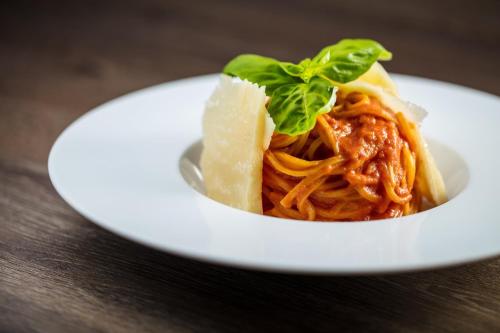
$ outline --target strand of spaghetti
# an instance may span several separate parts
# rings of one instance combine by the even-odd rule
[[[342,210],[338,211],[324,208],[320,207],[316,207],[316,212],[318,216],[327,220],[344,220],[348,219],[352,220],[360,218],[366,216],[370,213],[372,209],[372,205],[364,205],[354,210],[348,209],[350,210]]]
[[[290,136],[282,134],[276,134],[278,135],[273,135],[270,145],[271,150],[272,149],[278,149],[286,147],[292,144],[298,140],[298,136]]]
[[[411,191],[413,188],[414,183],[415,179],[416,169],[416,162],[414,157],[412,153],[409,149],[407,145],[405,145],[403,149],[403,156],[404,164],[406,172],[407,184],[409,190]]]
[[[263,194],[264,192],[264,188],[268,188],[270,192],[271,191],[275,191],[282,192],[286,193],[287,191],[271,176],[263,174]]]
[[[402,206],[397,204],[393,202],[393,203],[390,204],[388,208],[384,213],[380,215],[380,218],[393,218],[402,216],[403,212],[403,210]]]
[[[407,176],[407,171],[402,164],[405,162],[401,162],[398,166],[402,175],[400,185],[399,187],[396,187],[396,193],[401,196],[404,191],[404,193],[408,192],[411,192],[408,187]]]
[[[283,165],[270,150],[267,150],[264,155],[264,162],[272,167],[278,171],[285,174],[296,177],[305,177],[316,173],[324,167],[330,165],[337,166],[343,162],[343,156],[335,156],[324,160],[316,166],[308,169],[300,170],[294,170],[290,168]]]
[[[339,198],[327,198],[316,195],[316,192],[313,192],[310,197],[311,201],[318,204],[318,205],[324,207],[322,208],[330,207],[339,203],[347,203],[355,201],[364,200],[357,192],[354,192],[350,195],[345,197]],[[368,202],[366,201],[366,203],[370,203]]]
[[[427,183],[425,179],[425,171],[421,166],[421,158],[418,157],[422,155],[418,141],[417,134],[415,133],[416,129],[414,124],[407,121],[407,120],[402,113],[397,113],[396,116],[399,122],[401,132],[405,137],[411,148],[417,155],[416,160],[416,170],[415,175],[414,186],[418,192],[422,193],[423,197],[431,198],[430,190]]]
[[[305,200],[298,204],[297,206],[299,211],[302,215],[306,215],[308,220],[312,221],[315,220],[316,216],[316,210],[309,200],[305,199]]]
[[[280,162],[270,150],[267,150],[264,155],[264,163],[268,164],[269,165],[276,170],[287,175],[297,177],[305,177],[311,173],[308,169],[302,170],[294,170],[289,168],[285,166],[281,163]]]
[[[360,194],[360,196],[371,202],[376,203],[380,202],[382,199],[382,197],[372,190],[367,186],[354,186],[355,190]]]
[[[340,105],[336,105],[331,109],[330,114],[334,114],[339,111],[343,109],[344,108],[344,104],[338,104]]]
[[[300,212],[290,208],[291,207],[285,207],[279,203],[281,201],[283,196],[275,192],[271,192],[268,197],[269,199],[273,204],[276,209],[281,213],[288,217],[290,217],[296,219],[303,219],[308,217],[310,215],[306,212],[305,214],[301,214]]]
[[[339,145],[333,129],[326,119],[327,115],[319,115],[317,118],[317,124],[318,132],[320,136],[326,145],[328,146],[334,151],[335,155],[339,155]]]
[[[421,195],[419,192],[415,192],[414,197],[414,199],[410,202],[410,206],[411,210],[412,213],[420,211],[421,207],[422,199]]]
[[[392,165],[393,164],[388,163],[384,164],[386,165],[389,181],[389,183],[395,187],[397,183],[395,176],[394,169]]]
[[[384,196],[381,202],[376,206],[375,211],[380,214],[384,213],[388,208],[391,202],[392,202],[390,198],[386,196]]]
[[[314,157],[314,155],[319,147],[323,142],[321,138],[322,137],[319,137],[315,139],[308,148],[305,154],[308,158],[312,160]]]
[[[391,200],[399,204],[403,204],[411,200],[411,193],[405,188],[398,187],[397,182],[397,178],[395,174],[394,169],[392,164],[388,164],[387,167],[389,177],[389,181],[385,180],[383,184],[386,191]],[[388,191],[388,186],[390,188]]]
[[[278,160],[287,165],[289,168],[297,170],[310,168],[318,165],[325,160],[316,160],[310,161],[299,158],[296,157],[284,152],[277,151],[274,154]]]
[[[298,139],[293,143],[291,147],[290,154],[293,155],[299,153],[303,148],[307,141],[310,132],[307,132],[307,133],[300,135]]]
[[[264,215],[272,216],[277,217],[284,218],[288,218],[290,217],[282,213],[275,207],[273,207],[273,208],[264,212]]]
[[[403,209],[403,215],[407,215],[411,213],[411,202],[408,202],[404,204]]]
[[[411,195],[411,193],[407,187],[406,186],[405,178],[403,178],[400,186],[393,186],[394,188],[395,193],[400,197],[406,197],[407,195]]]
[[[346,187],[348,188],[343,188],[338,190],[320,191],[318,191],[314,192],[312,196],[315,198],[320,199],[340,199],[348,197],[353,195],[357,193],[356,192],[355,189],[351,187]]]
[[[265,193],[266,197],[273,203],[275,211],[276,209],[282,217],[288,217],[297,219],[301,219],[305,217],[309,220],[314,220],[316,216],[314,207],[308,200],[304,200],[301,204],[298,205],[299,212],[297,212],[291,208],[285,208],[279,203],[283,196],[275,192],[266,191]]]
[[[393,217],[401,217],[403,214],[403,206],[401,205],[397,205],[393,203],[392,206],[393,207],[390,207],[392,215],[390,216]]]
[[[297,206],[300,208],[312,193],[318,189],[326,180],[328,177],[326,176],[319,179],[315,182],[306,188],[301,191],[300,190],[297,194],[296,202],[297,200]]]
[[[340,179],[340,180],[328,182],[323,183],[319,188],[319,190],[327,190],[336,189],[340,187],[344,187],[349,184],[345,181],[346,180]]]
[[[351,109],[356,108],[362,106],[370,105],[371,104],[371,100],[369,96],[365,94],[356,92],[354,92],[349,94],[346,98],[345,104],[347,109]]]
[[[314,173],[303,179],[291,190],[286,194],[284,198],[280,201],[283,206],[288,208],[292,206],[294,200],[299,192],[305,190],[309,186],[310,186],[315,182],[322,177],[332,174],[337,168],[339,162],[334,162],[321,168]]]
[[[356,170],[357,169],[362,169],[362,167],[365,163],[367,160],[367,158],[363,157],[358,157],[357,159],[351,160],[348,166],[348,170],[352,170],[354,173]],[[360,171],[361,173],[361,170],[357,170]]]
[[[267,168],[264,168],[263,173],[263,183],[271,187],[276,190],[280,190],[286,192],[290,191],[293,188],[294,184],[275,173]]]
[[[379,178],[375,176],[368,175],[356,173],[354,171],[348,173],[344,176],[345,180],[349,182],[352,185],[374,185],[378,184],[379,180]]]
[[[394,185],[390,183],[386,180],[383,180],[382,183],[384,187],[386,193],[389,199],[394,202],[402,205],[410,201],[412,197],[411,194],[409,194],[403,197],[398,196],[395,191],[394,189]]]
[[[267,185],[263,185],[262,188],[262,194],[267,197],[268,197],[268,196],[271,191],[268,185],[266,184]]]
[[[398,125],[400,132],[409,144],[411,149],[419,154],[418,150],[417,152],[418,146],[416,140],[417,140],[414,133],[414,129],[407,120],[405,116],[400,112],[398,112],[395,117],[396,117]]]

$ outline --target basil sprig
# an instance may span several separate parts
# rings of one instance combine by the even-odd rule
[[[388,60],[392,59],[392,54],[376,41],[365,39],[344,39],[336,44],[323,48],[313,59],[307,58],[296,64],[288,62],[281,62],[276,59],[249,54],[240,55],[233,59],[224,67],[223,72],[228,75],[241,78],[265,87],[266,93],[271,99],[268,110],[276,126],[275,132],[294,136],[302,134],[312,129],[315,125],[317,115],[329,112],[335,101],[335,86],[355,80],[364,73],[378,60]]]

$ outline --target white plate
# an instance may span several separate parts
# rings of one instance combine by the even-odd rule
[[[422,127],[446,181],[451,201],[437,208],[404,218],[371,222],[303,222],[266,217],[227,207],[200,194],[193,187],[203,187],[195,166],[200,153],[201,123],[204,102],[215,87],[218,77],[211,75],[171,82],[122,96],[91,111],[76,121],[63,132],[53,146],[49,159],[49,172],[51,180],[59,194],[80,213],[97,224],[122,236],[171,253],[221,264],[273,271],[334,274],[378,273],[426,269],[468,262],[500,254],[500,220],[499,216],[500,162],[498,155],[500,144],[500,101],[498,97],[463,87],[441,82],[401,75],[394,75],[403,97],[425,107],[430,113]]]

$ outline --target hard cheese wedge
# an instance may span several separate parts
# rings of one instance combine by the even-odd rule
[[[398,96],[397,86],[395,84],[392,80],[389,75],[381,64],[377,62],[375,62],[368,71],[359,77],[356,81],[369,83],[382,88],[394,96]]]
[[[201,167],[207,195],[217,201],[244,210],[257,213],[262,213],[262,178],[263,154],[270,141],[274,126],[265,106],[266,97],[264,88],[248,82],[222,75],[219,84],[207,102],[203,119],[203,143],[204,147],[201,158]]]

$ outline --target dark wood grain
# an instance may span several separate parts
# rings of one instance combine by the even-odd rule
[[[109,99],[133,90],[173,79],[218,71],[229,58],[240,52],[253,52],[293,60],[310,55],[311,51],[345,36],[376,38],[394,52],[395,58],[387,67],[392,71],[445,80],[500,94],[500,34],[498,1],[395,1],[377,2],[316,0],[299,3],[284,1],[83,1],[79,2],[53,1],[1,1],[0,11],[0,332],[260,332],[266,331],[329,332],[338,330],[372,332],[500,332],[500,259],[430,272],[374,277],[312,277],[254,272],[206,264],[165,254],[125,240],[98,227],[80,216],[64,203],[54,191],[47,176],[46,161],[50,146],[63,128],[90,108]]]

